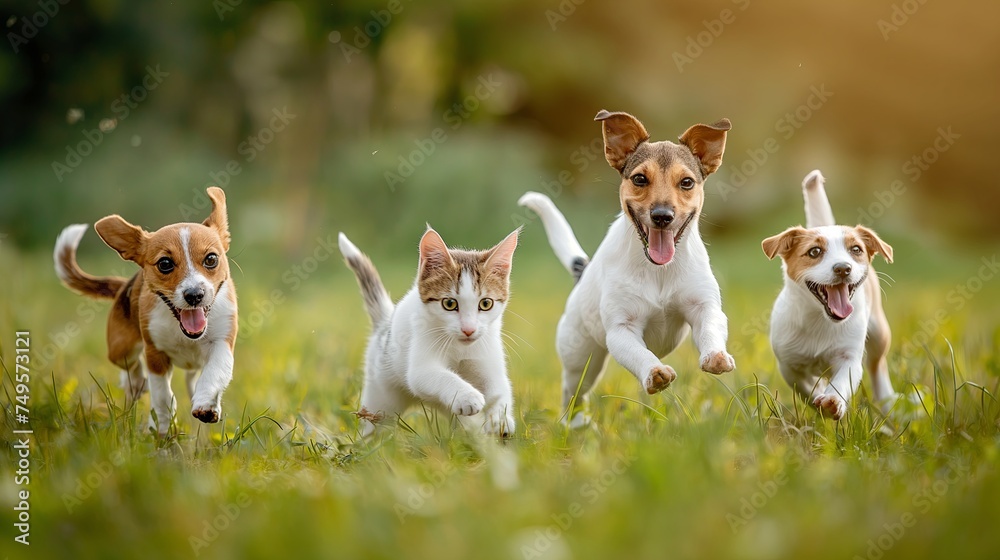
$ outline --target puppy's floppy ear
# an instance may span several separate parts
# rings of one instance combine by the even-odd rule
[[[216,230],[221,239],[225,252],[229,249],[231,237],[229,233],[226,200],[225,193],[221,188],[213,186],[207,189],[207,194],[212,202],[213,208],[211,213],[207,219],[202,224]]]
[[[595,121],[601,121],[605,148],[605,156],[610,166],[619,171],[623,171],[628,156],[632,154],[641,143],[649,139],[649,135],[640,121],[630,114],[623,112],[609,112],[602,109],[595,117]]]
[[[453,261],[446,245],[440,235],[428,225],[428,229],[420,240],[419,249],[420,253],[419,262],[419,267],[422,278],[430,271],[453,266]]]
[[[486,268],[507,275],[511,270],[513,254],[517,246],[521,227],[519,227],[498,244],[489,250],[487,260]]]
[[[145,244],[148,234],[141,228],[131,224],[118,215],[112,215],[104,218],[95,223],[95,230],[106,244],[117,251],[123,259],[139,263],[145,252]]]
[[[772,259],[777,255],[784,257],[792,251],[798,237],[808,233],[804,228],[797,226],[788,229],[781,233],[766,239],[762,241],[762,247],[763,251],[768,258]]]
[[[726,142],[727,133],[731,128],[731,123],[726,117],[711,125],[697,124],[692,126],[679,137],[681,144],[686,145],[700,161],[704,175],[707,176],[716,171],[721,164]]]
[[[880,239],[874,231],[862,225],[857,225],[855,230],[865,245],[869,255],[873,258],[875,254],[881,254],[888,263],[893,263],[893,251],[892,247]]]

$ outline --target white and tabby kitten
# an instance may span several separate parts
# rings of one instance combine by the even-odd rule
[[[489,434],[508,436],[514,432],[513,399],[501,337],[502,315],[509,297],[509,278],[513,255],[518,239],[518,231],[514,231],[495,247],[485,251],[450,250],[437,232],[429,228],[421,240],[418,272],[414,287],[394,306],[372,262],[341,233],[339,237],[339,247],[349,267],[355,272],[373,327],[366,353],[364,383],[359,414],[362,436],[371,435],[380,419],[392,421],[409,406],[419,401],[430,403],[461,417],[480,416],[470,420]]]

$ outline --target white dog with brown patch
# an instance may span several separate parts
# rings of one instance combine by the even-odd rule
[[[783,262],[784,286],[773,307],[770,329],[771,344],[784,379],[800,394],[827,416],[837,420],[844,416],[848,403],[860,386],[863,361],[866,361],[872,380],[873,397],[886,411],[896,396],[889,378],[886,359],[891,333],[882,305],[878,279],[871,263],[877,253],[891,264],[893,251],[875,232],[863,226],[848,227],[836,225],[824,188],[824,176],[817,170],[807,175],[803,182],[807,228],[793,227],[762,242],[763,251],[770,260],[779,255]]]
[[[604,370],[609,355],[635,376],[647,393],[654,394],[666,389],[677,377],[673,368],[659,359],[674,350],[690,332],[700,355],[700,369],[717,375],[735,369],[734,359],[726,350],[728,320],[722,309],[720,290],[710,266],[708,254],[699,232],[699,221],[705,197],[704,182],[721,164],[730,123],[726,118],[711,125],[697,124],[685,130],[677,143],[666,141],[653,142],[641,122],[628,113],[600,111],[594,119],[602,123],[606,160],[620,175],[619,195],[622,211],[590,260],[581,247],[567,221],[547,196],[529,191],[518,201],[539,215],[556,256],[577,280],[558,326],[557,349],[562,362],[563,406],[568,408],[571,427],[587,424],[586,397]]]
[[[148,389],[155,421],[150,423],[161,437],[167,434],[176,409],[176,402],[170,384],[173,365],[187,371],[186,385],[193,404],[191,414],[202,422],[214,423],[220,420],[222,395],[232,378],[234,359],[233,352],[238,327],[236,294],[226,256],[230,243],[225,195],[219,187],[209,187],[207,192],[213,206],[211,213],[203,223],[182,223],[169,225],[150,233],[114,214],[99,220],[94,226],[100,237],[124,259],[135,262],[141,268],[131,278],[91,276],[79,267],[76,260],[76,250],[87,227],[80,223],[66,227],[59,236],[54,251],[56,273],[67,287],[86,296],[114,301],[107,324],[108,359],[123,370],[121,377],[128,407]]]

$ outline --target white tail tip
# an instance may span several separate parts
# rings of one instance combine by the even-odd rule
[[[68,277],[67,273],[63,267],[61,255],[67,249],[75,251],[79,244],[88,227],[88,224],[73,224],[64,228],[57,238],[53,253],[55,268],[57,274],[62,280]]]
[[[814,170],[807,174],[802,183],[803,188],[814,188],[817,186],[823,186],[825,179],[819,169]]]
[[[338,242],[339,248],[343,256],[346,258],[359,256],[361,254],[359,249],[351,242],[343,232],[338,233]]]
[[[550,198],[543,194],[531,191],[528,191],[518,199],[518,205],[520,206],[527,207],[533,210],[547,206],[552,206],[553,204]]]

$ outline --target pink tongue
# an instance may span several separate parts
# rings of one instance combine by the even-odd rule
[[[669,263],[673,257],[675,249],[673,232],[665,229],[650,228],[649,232],[647,252],[651,260],[657,264],[662,265]]]
[[[829,308],[837,318],[843,319],[847,318],[853,311],[853,307],[849,299],[849,290],[847,284],[840,284],[832,286],[826,286],[827,302]]]
[[[207,327],[207,320],[203,308],[195,308],[193,309],[184,309],[179,311],[181,326],[188,334],[199,334]]]

